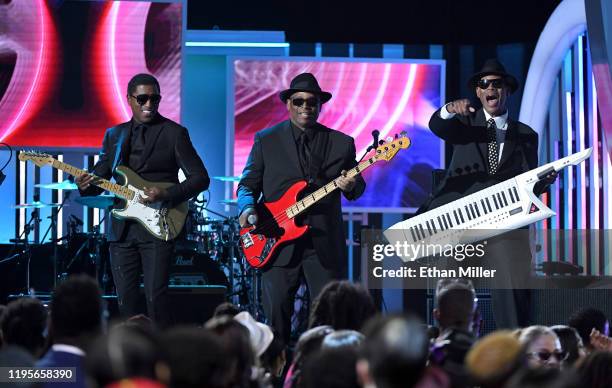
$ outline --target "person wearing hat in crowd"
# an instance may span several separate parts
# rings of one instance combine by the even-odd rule
[[[488,59],[480,71],[469,78],[468,87],[473,90],[482,107],[478,108],[467,98],[455,100],[438,109],[431,117],[429,127],[433,133],[452,146],[452,157],[443,177],[435,184],[430,197],[418,212],[428,211],[516,176],[538,166],[538,134],[527,125],[511,118],[506,105],[507,98],[519,88],[518,80],[506,71],[502,63],[496,59]],[[524,285],[517,284],[518,279],[522,281],[529,278],[531,269],[531,252],[528,240],[521,234],[510,237],[506,235],[489,242],[485,251],[490,262],[490,268],[497,269],[494,281],[498,282],[492,291],[494,316],[498,328],[510,328],[529,325],[530,296]],[[534,192],[539,195],[556,179],[556,173],[551,173],[535,185]]]
[[[237,190],[241,228],[257,223],[256,203],[261,195],[264,202],[277,201],[293,183],[302,180],[308,181],[307,193],[312,192],[340,176],[357,164],[354,140],[341,132],[327,127],[317,122],[322,106],[332,98],[331,93],[322,90],[316,78],[311,73],[301,73],[290,82],[290,88],[282,91],[279,95],[289,114],[289,119],[271,127],[257,132]],[[365,191],[365,182],[361,176],[350,178],[342,175],[337,181],[340,191],[335,191],[310,209],[305,217],[305,221],[311,229],[301,238],[283,246],[262,274],[262,295],[264,311],[270,323],[276,330],[285,343],[290,343],[290,320],[295,292],[299,288],[301,275],[305,277],[309,289],[310,301],[314,299],[329,280],[340,278],[346,264],[346,249],[341,210],[341,193],[349,200],[357,199]]]

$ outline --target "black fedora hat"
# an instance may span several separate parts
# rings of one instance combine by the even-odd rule
[[[290,84],[290,88],[282,91],[279,94],[280,100],[284,102],[293,94],[297,92],[307,92],[315,94],[319,96],[322,104],[330,100],[332,96],[332,94],[328,92],[322,91],[316,79],[313,74],[309,73],[302,73],[293,78]]]
[[[517,90],[519,85],[517,79],[513,76],[507,73],[502,63],[496,58],[486,60],[481,70],[478,72],[472,75],[468,81],[468,87],[472,89],[476,88],[479,80],[483,77],[489,75],[498,75],[504,78],[504,80],[510,91],[512,93]]]

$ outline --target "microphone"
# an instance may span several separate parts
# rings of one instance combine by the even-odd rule
[[[373,141],[371,148],[375,150],[378,146],[380,131],[375,129],[375,130],[372,131]]]
[[[254,214],[252,214],[247,217],[247,222],[251,225],[255,225],[257,223],[258,219],[258,217]]]

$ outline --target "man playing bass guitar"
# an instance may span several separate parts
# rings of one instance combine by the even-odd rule
[[[258,224],[258,215],[255,206],[261,195],[264,202],[277,201],[295,182],[303,180],[308,183],[305,193],[311,193],[357,165],[354,140],[341,132],[328,128],[317,122],[322,105],[331,99],[331,93],[322,91],[315,77],[308,72],[295,77],[290,84],[290,88],[280,92],[279,97],[286,106],[290,119],[257,133],[237,190],[241,227]],[[342,276],[346,266],[346,246],[342,220],[340,190],[349,201],[359,198],[365,189],[365,183],[360,174],[354,177],[342,176],[336,180],[339,189],[332,193],[307,211],[303,221],[311,227],[305,235],[282,246],[268,265],[264,267],[262,278],[262,295],[264,311],[271,324],[279,333],[282,339],[288,342],[290,335],[290,320],[293,308],[294,297],[303,275],[309,288],[310,301],[314,299],[327,282]]]

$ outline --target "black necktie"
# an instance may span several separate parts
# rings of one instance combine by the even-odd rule
[[[487,130],[488,152],[488,173],[493,176],[497,171],[498,167],[499,147],[498,142],[497,144],[496,125],[494,119],[490,118],[487,122]]]
[[[146,143],[145,142],[145,134],[147,127],[141,124],[133,128],[131,143],[131,147],[129,159],[129,164],[132,169],[137,169],[142,163],[141,159],[143,156]]]
[[[310,150],[308,138],[305,131],[302,131],[298,139],[298,152],[300,161],[303,171],[306,175],[309,173],[310,161]]]

